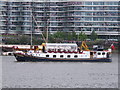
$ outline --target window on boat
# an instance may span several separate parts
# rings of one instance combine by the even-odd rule
[[[49,55],[46,55],[46,57],[49,57]]]
[[[79,56],[77,55],[73,56],[76,58]]]
[[[70,55],[67,55],[68,58],[70,58]]]
[[[56,55],[53,55],[53,57],[56,57]]]
[[[63,58],[63,55],[61,55],[59,56]]]
[[[103,52],[102,55],[105,55],[105,52]]]
[[[101,55],[100,51],[98,54],[99,55]]]
[[[93,52],[90,52],[90,55],[93,55]]]

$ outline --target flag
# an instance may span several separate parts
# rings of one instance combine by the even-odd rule
[[[111,45],[111,49],[114,50],[115,50],[115,47],[112,43]]]

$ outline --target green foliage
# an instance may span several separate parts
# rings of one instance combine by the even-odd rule
[[[77,39],[76,31],[75,33],[73,30],[72,35],[72,39],[75,40]]]
[[[53,34],[50,34],[49,32],[48,37],[48,42],[51,43],[60,43],[64,41],[64,40],[75,41],[78,39],[80,41],[85,41],[87,39],[87,35],[84,33],[82,32],[78,34],[80,35],[76,35],[76,33],[74,31],[70,32],[61,32],[59,31]],[[5,36],[3,37],[6,38],[4,41],[5,44],[21,44],[22,46],[22,44],[26,45],[30,45],[31,39],[31,37],[32,36],[28,35],[20,34],[22,35],[8,36],[9,37]],[[39,45],[44,42],[43,37],[42,39],[42,35],[34,35],[33,33],[32,40],[33,45]],[[93,31],[91,34],[90,39],[92,40],[96,40],[97,36],[97,34]],[[45,31],[44,34],[43,32],[44,36],[46,36]]]
[[[18,44],[18,40],[16,39],[11,39],[9,38],[5,40],[4,43],[7,44]]]
[[[5,40],[4,38],[3,43],[8,44],[17,44],[20,45],[18,44],[23,45],[30,45],[31,43],[30,44],[31,40],[31,37],[28,35],[19,35],[17,36],[11,37],[7,37],[5,38],[4,36]],[[43,41],[41,37],[39,36],[41,35],[37,36],[33,35],[32,39],[33,43],[32,41],[33,45],[39,45],[43,43]]]
[[[59,31],[53,34],[54,39],[55,38],[59,38],[64,39],[65,35],[65,33],[63,32],[59,32]]]
[[[38,38],[33,37],[32,41],[34,42],[32,42],[33,44],[34,45],[41,45],[43,42],[44,41]]]
[[[55,40],[53,34],[49,34],[48,37],[49,37],[48,40],[49,43],[55,43]]]
[[[81,32],[80,34],[79,32],[78,39],[80,41],[85,41],[87,39],[87,35],[85,33]]]
[[[62,42],[64,40],[76,40],[77,36],[75,32],[74,31],[70,32],[61,32],[57,31],[59,32],[54,33],[52,36],[54,40],[54,42]]]
[[[20,44],[29,44],[30,42],[29,37],[24,35],[20,36],[18,40]]]
[[[93,41],[95,41],[98,37],[97,33],[95,33],[94,29],[90,35],[90,39]]]
[[[66,36],[64,32],[59,32],[59,31],[55,33],[54,33],[52,37],[53,37],[54,42],[58,42],[56,43],[62,42],[65,38]]]
[[[77,38],[77,36],[75,32],[74,31],[66,33],[68,34],[67,37],[68,37],[67,40],[76,40]]]

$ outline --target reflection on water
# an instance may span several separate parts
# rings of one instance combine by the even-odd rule
[[[101,88],[117,88],[118,86],[118,55],[116,54],[114,54],[112,58],[113,58],[113,62],[111,63],[102,63],[96,62],[92,63],[88,62],[16,62],[14,57],[12,56],[3,56],[2,62],[3,68],[2,67],[3,73],[3,78],[2,76],[3,82],[3,88]]]

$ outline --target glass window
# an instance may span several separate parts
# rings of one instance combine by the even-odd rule
[[[25,27],[24,30],[30,30],[30,28],[29,27]]]
[[[108,21],[117,21],[118,19],[118,17],[106,17],[105,20]]]
[[[63,58],[63,55],[60,55],[61,58]]]
[[[103,52],[102,55],[105,55],[105,52]]]
[[[73,56],[76,58],[79,56],[77,55]]]
[[[110,2],[106,2],[106,5],[113,5],[118,3]]]
[[[100,51],[99,53],[98,51],[98,55],[101,55]]]
[[[70,58],[70,55],[67,55],[68,58]]]
[[[120,2],[115,2],[114,1],[114,5],[118,5],[118,3],[120,3]]]
[[[93,5],[104,5],[104,2],[93,2]]]
[[[53,57],[56,57],[56,55],[53,55]]]
[[[82,2],[68,2],[68,5],[82,5],[84,3]]]
[[[92,18],[86,17],[85,20],[88,21],[92,21]]]
[[[96,21],[104,21],[104,18],[102,17],[94,17],[93,20]]]
[[[85,5],[92,5],[92,2],[84,2]]]
[[[49,57],[49,55],[46,55],[46,57]]]

